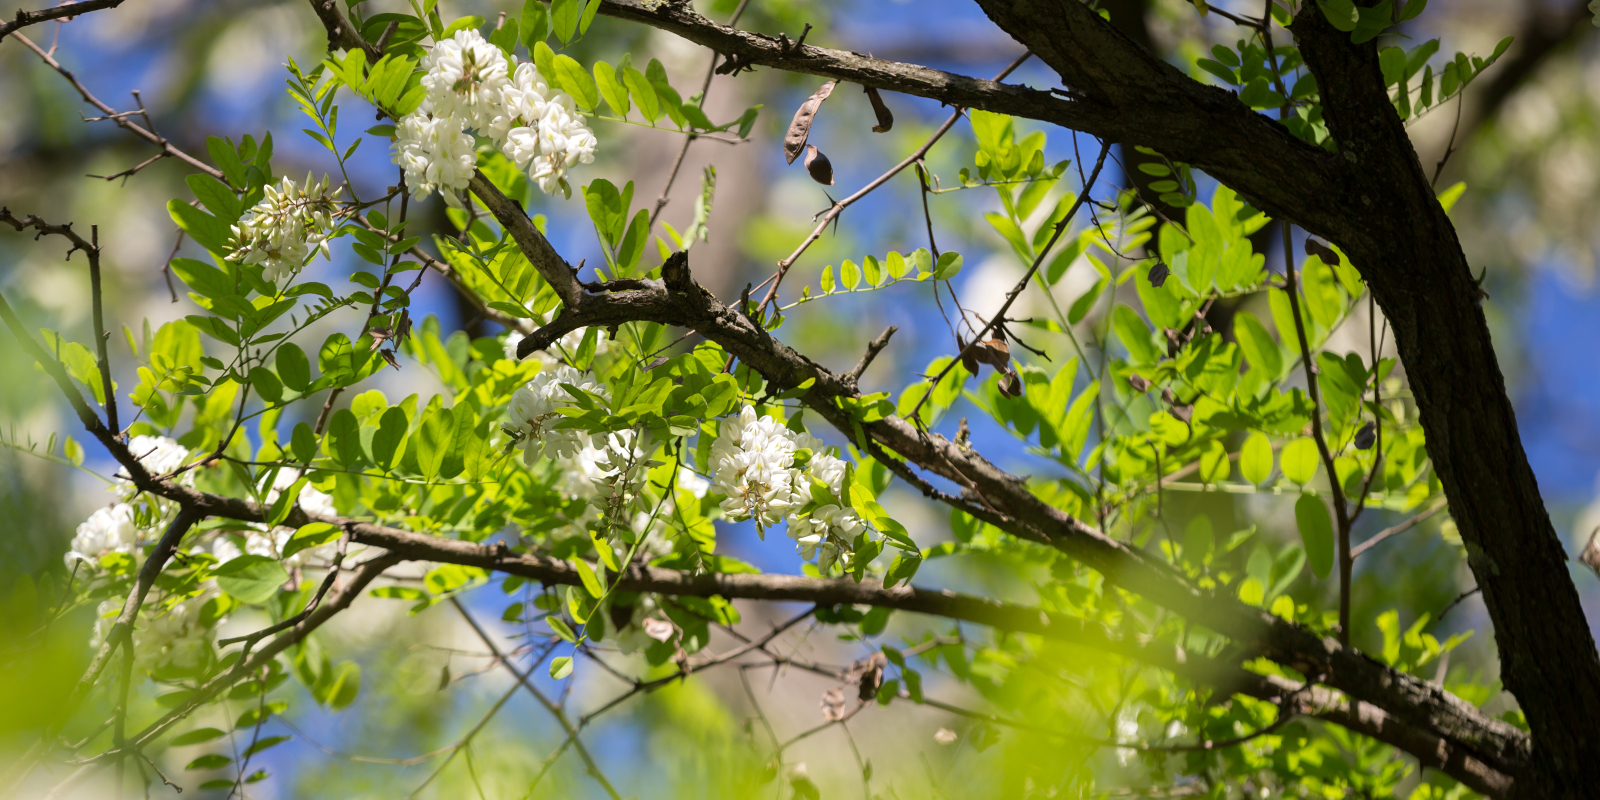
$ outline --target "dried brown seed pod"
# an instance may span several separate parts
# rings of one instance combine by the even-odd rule
[[[828,158],[813,145],[807,144],[806,149],[806,156],[804,164],[808,172],[814,180],[823,185],[834,185],[832,166]]]
[[[814,118],[822,103],[831,93],[836,84],[833,80],[821,86],[799,107],[785,135],[784,148],[787,163],[792,164],[805,147]]]

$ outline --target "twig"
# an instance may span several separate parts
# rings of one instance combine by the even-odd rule
[[[690,130],[685,136],[666,181],[649,218],[649,224],[653,226],[668,201],[672,188],[690,147],[699,136]],[[699,104],[703,109],[710,85],[715,75],[719,53],[713,52],[710,64],[702,84]],[[750,0],[742,0],[726,25],[730,28],[736,26]]]
[[[154,132],[129,121],[92,95],[72,73],[21,33],[17,33],[13,36],[40,57],[44,62],[66,78],[80,94],[84,101],[94,106],[120,127],[159,147],[168,155],[183,161],[192,167],[226,184],[227,180],[223,173],[175,147],[164,138]]]
[[[1385,529],[1363,542],[1352,550],[1352,560],[1389,538],[1409,530],[1448,506],[1448,501],[1442,500],[1433,506],[1394,526]]]
[[[1463,593],[1449,604],[1435,617],[1435,621],[1441,619],[1451,610],[1463,601],[1476,594],[1481,593],[1481,586],[1477,586],[1470,590]]]
[[[909,156],[853,194],[835,203],[820,215],[818,223],[811,232],[789,256],[778,262],[778,270],[763,285],[770,281],[771,285],[758,308],[763,309],[773,300],[787,272],[795,262],[821,235],[843,210],[877,189],[894,176],[909,166],[922,160],[933,146],[947,133],[964,114],[965,109],[958,106],[934,134]],[[1025,52],[992,79],[998,81],[1003,80],[1031,56],[1031,52]]]
[[[1282,230],[1285,263],[1286,293],[1289,302],[1301,352],[1301,359],[1313,408],[1311,419],[1313,437],[1328,475],[1338,529],[1337,543],[1339,567],[1339,642],[1348,648],[1350,639],[1350,598],[1353,557],[1350,544],[1350,521],[1337,471],[1322,428],[1319,393],[1314,364],[1298,297],[1290,222],[1283,221]]]
[[[530,693],[560,723],[573,747],[585,764],[588,772],[613,800],[621,800],[621,796],[600,769],[578,737],[578,730],[573,726],[560,706],[555,704],[528,680],[527,676],[518,672],[493,640],[455,596],[449,600],[492,653],[517,679],[518,683]]]
[[[24,27],[56,19],[69,19],[81,14],[103,9],[115,8],[125,0],[79,0],[78,2],[66,3],[49,8],[31,12],[19,9],[12,21],[0,25],[0,41],[10,34]]]
[[[933,393],[933,389],[962,359],[969,350],[983,340],[986,335],[1004,322],[1006,313],[1037,272],[1043,261],[1069,225],[1088,197],[1103,167],[1111,146],[1110,142],[1104,142],[1094,167],[1086,179],[1081,192],[1067,212],[1056,225],[1050,238],[1040,250],[1033,263],[1022,277],[1007,294],[1001,306],[985,325],[936,376],[929,380],[929,390],[924,392],[906,418],[915,420],[922,406]]]
[[[897,326],[890,325],[875,339],[869,343],[865,352],[858,363],[842,378],[851,385],[857,384],[862,375],[882,350],[886,348],[890,339],[898,330]]]

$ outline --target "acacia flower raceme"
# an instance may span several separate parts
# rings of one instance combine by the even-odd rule
[[[418,199],[438,190],[449,204],[459,204],[456,194],[465,189],[478,163],[472,131],[484,136],[547,194],[562,193],[570,198],[567,170],[580,163],[592,163],[599,143],[569,94],[548,84],[532,63],[519,63],[473,30],[464,30],[437,44],[420,64],[425,73],[420,82],[427,90],[421,106],[397,122],[392,161],[406,170],[406,180]]]
[[[551,427],[560,416],[555,409],[576,403],[565,387],[570,385],[608,399],[608,391],[590,377],[566,364],[539,372],[527,385],[516,390],[510,402],[508,427],[522,436],[526,448],[525,461],[531,465],[536,458],[574,457],[591,442],[591,435],[578,429],[555,429]]]
[[[336,209],[335,200],[343,188],[335,188],[330,194],[328,177],[316,184],[309,172],[302,186],[286,177],[276,186],[266,185],[263,199],[249,210],[237,225],[232,226],[231,253],[227,258],[247,265],[262,265],[266,281],[281,285],[297,273],[317,251],[328,257],[327,241],[333,230],[332,215]]]

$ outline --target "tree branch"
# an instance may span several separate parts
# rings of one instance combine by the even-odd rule
[[[76,2],[66,3],[49,8],[31,12],[19,9],[12,21],[0,25],[0,40],[18,29],[51,20],[69,18],[97,10],[114,8],[122,4],[125,0],[80,0]]]

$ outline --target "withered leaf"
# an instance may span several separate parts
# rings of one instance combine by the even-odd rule
[[[400,369],[400,365],[392,349],[383,349],[378,351],[380,355],[388,365],[396,369]]]
[[[890,132],[894,122],[892,114],[882,99],[877,88],[867,87],[864,90],[868,97],[873,109],[877,122],[871,130],[876,133]]]
[[[1598,574],[1600,574],[1600,528],[1597,528],[1591,537],[1584,551],[1579,559]]]
[[[1174,404],[1170,406],[1170,413],[1177,419],[1187,424],[1191,422],[1193,411],[1193,404]]]
[[[821,86],[798,108],[785,136],[784,147],[787,163],[792,164],[805,147],[814,118],[822,103],[831,93],[836,84],[833,80]],[[831,185],[831,180],[826,182]]]
[[[999,380],[998,387],[1003,393],[1011,397],[1019,397],[1023,395],[1024,389],[1020,376],[1016,371],[1012,370],[1004,373]]]
[[[841,720],[845,713],[845,697],[842,688],[834,688],[823,694],[820,705],[824,719],[831,722]]]
[[[1153,384],[1149,380],[1138,374],[1129,374],[1128,381],[1131,387],[1137,392],[1142,394],[1148,392]]]
[[[646,636],[661,642],[665,642],[672,638],[676,629],[672,622],[653,618],[644,619],[642,626]]]
[[[1158,261],[1156,264],[1151,267],[1148,273],[1148,279],[1152,286],[1160,288],[1170,275],[1170,269],[1167,264]]]
[[[1375,426],[1373,422],[1369,421],[1355,434],[1353,441],[1356,448],[1362,450],[1367,450],[1372,448],[1375,442],[1376,432]]]
[[[1009,348],[1003,338],[992,338],[976,344],[972,349],[975,357],[978,361],[989,364],[999,369],[1004,369],[1010,361]]]
[[[834,185],[832,165],[825,155],[813,145],[807,144],[806,149],[807,154],[804,163],[808,172],[814,180],[823,185]]]
[[[1326,245],[1313,239],[1308,237],[1305,242],[1304,248],[1307,255],[1317,256],[1320,260],[1329,265],[1336,265],[1340,263],[1340,259],[1336,252]]]

